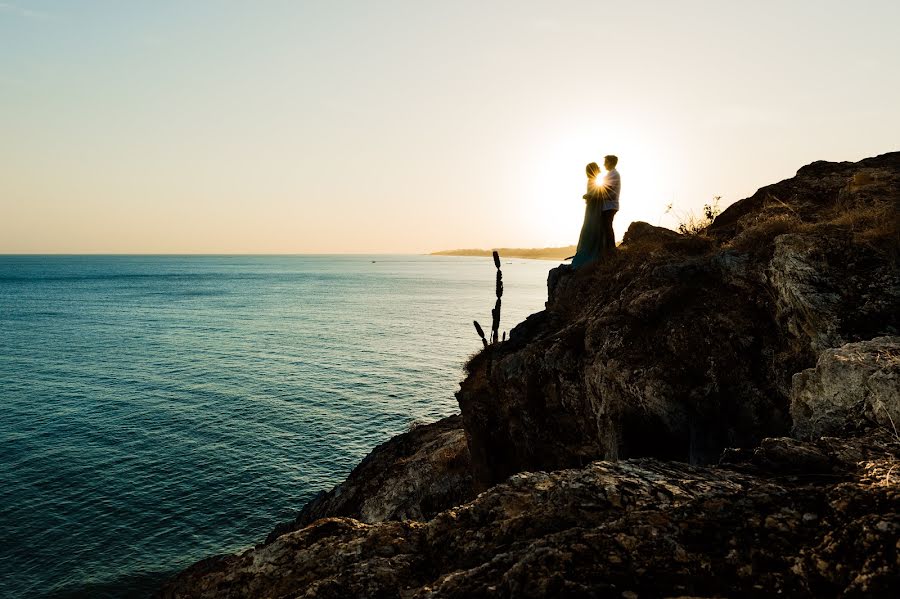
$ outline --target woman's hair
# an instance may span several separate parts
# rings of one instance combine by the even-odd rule
[[[592,162],[586,165],[586,173],[589,178],[595,177],[602,171],[596,162]]]

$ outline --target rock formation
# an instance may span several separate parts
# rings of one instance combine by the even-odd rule
[[[327,492],[322,492],[306,505],[294,521],[279,525],[269,536],[266,542],[271,542],[283,534],[302,528],[323,517],[344,516],[371,523],[387,520],[427,519],[444,510],[475,498],[466,443],[459,416],[451,416],[431,424],[421,425],[378,446],[355,468],[344,482]]]
[[[517,474],[462,506],[445,511],[431,520],[365,524],[349,518],[325,518],[254,551],[201,562],[183,574],[165,590],[164,597],[394,597],[439,598],[513,597],[746,596],[781,593],[790,596],[870,596],[888,593],[898,582],[897,544],[900,531],[900,444],[882,432],[863,438],[814,444],[773,438],[754,452],[727,454],[728,466],[705,468],[647,458],[614,462],[595,462],[581,469]]]
[[[900,584],[900,302],[898,202],[900,198],[900,152],[851,163],[816,163],[726,209],[702,235],[685,236],[643,223],[632,224],[616,257],[579,273],[562,266],[549,274],[547,308],[514,328],[508,341],[490,346],[472,360],[457,395],[462,414],[403,434],[376,449],[341,485],[310,502],[293,523],[280,526],[264,543],[243,553],[206,559],[177,576],[160,594],[164,597],[494,597],[785,596],[893,596]]]
[[[874,423],[898,436],[900,420],[900,337],[883,337],[867,341],[848,344],[821,352],[815,368],[808,369],[794,375],[791,402],[794,436],[803,439],[810,439],[860,430]]]
[[[631,224],[617,258],[586,272],[573,273],[567,265],[550,272],[548,308],[512,330],[510,343],[487,349],[470,366],[458,396],[478,487],[484,489],[519,471],[580,467],[592,460],[648,456],[700,464],[715,462],[723,448],[756,446],[764,437],[788,434],[791,426],[790,401],[793,374],[815,365],[816,356],[827,348],[899,332],[900,278],[897,266],[897,219],[900,196],[900,152],[854,163],[815,163],[800,170],[795,178],[770,186],[724,210],[703,236],[684,236],[643,223]],[[857,174],[866,173],[866,185],[853,184]]]

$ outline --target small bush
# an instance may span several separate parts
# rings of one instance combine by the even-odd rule
[[[693,211],[685,212],[673,210],[671,203],[667,208],[666,212],[673,212],[680,222],[676,230],[683,235],[693,236],[698,235],[704,235],[709,227],[721,211],[719,204],[721,196],[714,196],[711,202],[704,205],[702,216],[696,216]]]

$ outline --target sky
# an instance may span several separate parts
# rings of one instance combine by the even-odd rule
[[[634,219],[670,227],[717,195],[724,207],[816,160],[854,160],[900,149],[900,1],[768,1],[481,1],[119,0],[0,0],[0,253],[419,253],[452,248],[539,247],[575,244],[584,213],[585,163],[618,154],[623,196],[615,224],[619,238]]]

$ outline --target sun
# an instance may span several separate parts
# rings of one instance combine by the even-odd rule
[[[585,204],[582,198],[588,182],[584,175],[585,164],[592,161],[601,164],[604,155],[609,152],[619,156],[624,186],[622,207],[615,223],[617,235],[621,236],[632,221],[659,222],[666,202],[671,201],[673,186],[678,180],[677,173],[664,157],[664,141],[644,131],[605,123],[591,124],[586,116],[582,123],[558,123],[534,138],[534,150],[522,167],[528,176],[520,181],[517,206],[532,238],[546,245],[566,245],[575,243],[584,217]],[[607,171],[602,170],[590,183],[600,189]]]

